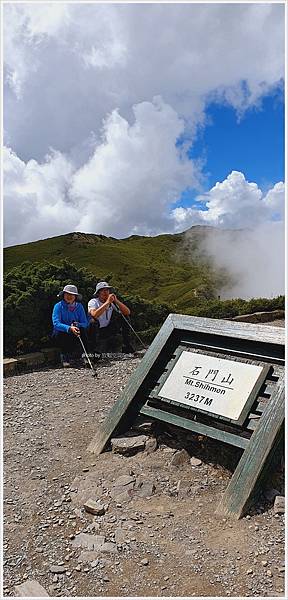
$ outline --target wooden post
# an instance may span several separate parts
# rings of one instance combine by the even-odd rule
[[[239,462],[228,486],[220,502],[216,511],[220,515],[227,515],[235,517],[239,519],[250,506],[253,492],[276,443],[284,423],[285,403],[284,389],[285,383],[283,374],[277,385],[275,392],[263,413],[258,426],[251,438],[248,447],[244,452]]]
[[[134,397],[154,363],[173,330],[171,316],[169,315],[158,333],[138,367],[131,377],[128,383],[110,412],[104,423],[101,424],[95,436],[90,443],[87,449],[88,451],[97,455],[101,453],[110,437],[112,436],[119,423],[129,409],[133,410],[132,404]],[[126,414],[126,419],[129,423],[129,415]]]

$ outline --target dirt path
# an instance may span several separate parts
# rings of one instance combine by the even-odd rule
[[[235,450],[202,439],[168,430],[157,432],[158,448],[152,453],[145,451],[129,457],[107,452],[96,458],[85,452],[90,440],[139,362],[139,358],[125,358],[100,364],[98,380],[94,380],[88,370],[50,369],[8,378],[4,385],[4,596],[14,595],[14,586],[34,578],[53,596],[284,596],[284,516],[274,514],[272,500],[263,497],[252,515],[237,522],[216,517],[214,511],[231,475],[230,467],[236,459]],[[105,536],[105,549],[86,550],[76,545],[80,533],[96,536]],[[202,463],[192,468],[189,458],[178,466],[171,465],[171,460],[183,446]],[[105,515],[94,516],[84,511],[83,504],[88,498],[99,499],[104,507]],[[270,484],[283,493],[281,474]]]

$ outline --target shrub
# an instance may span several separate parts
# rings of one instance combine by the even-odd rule
[[[15,355],[53,345],[51,316],[54,304],[58,301],[57,294],[65,285],[72,283],[77,286],[83,297],[82,302],[85,309],[95,290],[96,281],[94,275],[84,268],[78,268],[67,260],[63,260],[56,265],[48,262],[32,264],[25,262],[9,271],[4,278],[4,355]],[[167,315],[171,312],[167,306],[146,302],[137,296],[122,296],[123,300],[131,308],[134,328],[140,330],[145,330],[153,326],[161,326]],[[110,274],[101,279],[113,281]]]
[[[38,350],[46,346],[53,345],[51,316],[54,304],[58,301],[57,294],[66,284],[74,283],[83,297],[83,306],[87,309],[87,303],[94,293],[96,282],[95,276],[86,269],[76,267],[67,260],[63,260],[56,265],[51,262],[35,263],[25,262],[7,272],[4,277],[4,353],[11,356],[29,351]],[[198,298],[192,297],[190,307],[185,313],[196,316],[218,318],[230,318],[237,315],[261,311],[271,311],[277,309],[284,309],[285,305],[284,295],[272,299],[258,298],[247,301],[241,299],[221,300]],[[130,307],[132,314],[132,325],[144,341],[150,343],[170,312],[177,312],[174,305],[160,304],[144,300],[136,295],[118,295]],[[113,284],[113,275],[108,273],[100,278]]]

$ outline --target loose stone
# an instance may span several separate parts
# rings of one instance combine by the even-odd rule
[[[148,436],[144,435],[138,435],[140,436],[119,437],[111,439],[111,443],[112,451],[116,453],[124,454],[133,454],[141,450],[144,450],[146,442],[148,441]]]
[[[50,571],[51,573],[60,574],[65,573],[66,569],[64,566],[58,565],[53,565],[51,566],[50,567]]]
[[[49,597],[49,595],[47,591],[35,580],[26,580],[25,583],[18,585],[15,586],[15,592],[17,597],[38,597],[36,598],[45,597]]]
[[[191,457],[190,462],[191,466],[196,467],[201,465],[202,463],[203,462],[199,459],[195,457]]]
[[[105,514],[105,509],[103,505],[98,502],[93,500],[94,499],[89,498],[84,504],[84,509],[87,510],[85,511],[94,515],[100,516]]]
[[[178,451],[174,454],[170,463],[171,466],[181,466],[190,461],[190,456],[188,452],[184,449],[183,449],[179,451]]]
[[[145,444],[145,449],[148,454],[150,454],[154,452],[157,448],[157,439],[155,438],[149,438]]]
[[[284,514],[285,512],[285,497],[283,496],[277,496],[275,497],[274,506],[274,513],[277,514]]]
[[[81,534],[76,535],[74,540],[72,541],[72,545],[77,547],[80,546],[89,550],[99,550],[103,545],[105,541],[105,536],[94,536],[89,534],[83,533],[79,533]]]

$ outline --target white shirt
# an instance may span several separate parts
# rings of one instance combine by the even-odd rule
[[[106,327],[109,325],[111,318],[113,310],[113,309],[110,305],[97,319],[99,323],[100,328]],[[91,309],[97,309],[103,305],[103,304],[98,297],[91,299],[88,303],[88,314],[90,310]]]

